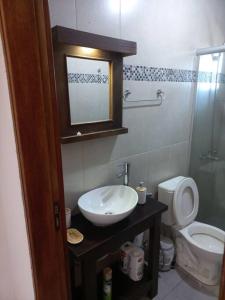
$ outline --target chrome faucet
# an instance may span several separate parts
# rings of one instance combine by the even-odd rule
[[[123,184],[127,186],[129,185],[129,178],[130,164],[126,162],[124,162],[122,166],[122,172],[116,176],[119,178],[123,176]]]

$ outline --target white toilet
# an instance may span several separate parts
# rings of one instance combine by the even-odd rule
[[[192,178],[189,178],[180,176],[166,181],[158,185],[158,200],[168,206],[168,211],[162,215],[162,221],[165,225],[172,226],[174,236],[176,244],[176,261],[179,266],[198,280],[203,283],[209,285],[215,285],[219,284],[222,261],[224,249],[225,236],[225,232],[213,226],[194,221],[198,213],[199,201],[199,196],[196,184]]]

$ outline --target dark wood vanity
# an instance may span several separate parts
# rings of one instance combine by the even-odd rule
[[[75,215],[72,219],[72,227],[77,228],[84,236],[84,240],[78,245],[72,245],[68,243],[68,247],[71,261],[71,280],[74,299],[93,300],[101,300],[101,291],[99,295],[98,277],[101,269],[106,266],[108,258],[104,264],[104,258],[100,264],[99,259],[118,250],[125,241],[132,240],[137,235],[147,229],[149,229],[148,265],[145,270],[143,279],[139,282],[133,282],[119,270],[115,257],[111,266],[113,269],[113,300],[130,300],[138,300],[142,297],[148,295],[151,299],[157,295],[158,281],[159,249],[160,237],[161,214],[167,210],[167,206],[149,197],[145,205],[138,205],[130,216],[117,224],[107,227],[97,227],[93,225],[80,214]],[[76,289],[74,285],[76,281],[76,276],[74,276],[74,267],[81,265],[82,282],[81,286]]]

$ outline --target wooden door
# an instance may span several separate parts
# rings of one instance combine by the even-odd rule
[[[36,300],[65,300],[69,298],[67,255],[65,245],[66,235],[64,215],[64,199],[58,124],[56,109],[56,100],[50,26],[47,0],[0,0],[0,11],[1,29],[3,40],[13,115],[24,200],[32,263],[32,267],[36,296]]]

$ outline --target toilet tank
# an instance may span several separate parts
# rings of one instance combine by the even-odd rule
[[[176,224],[176,221],[173,212],[173,203],[174,193],[176,189],[178,183],[184,179],[186,177],[180,176],[168,180],[159,184],[158,187],[158,200],[168,206],[168,210],[162,214],[162,223],[164,223],[166,225],[171,226]]]

